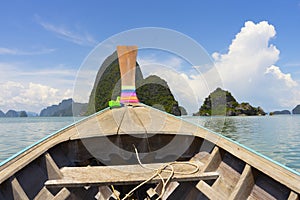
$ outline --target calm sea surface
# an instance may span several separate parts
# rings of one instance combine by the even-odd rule
[[[185,120],[196,123],[221,134],[236,141],[285,165],[299,172],[300,172],[300,116],[292,115],[290,116],[266,116],[244,117],[229,117],[225,118],[219,117],[184,117]],[[74,122],[74,118],[70,117],[29,117],[27,118],[0,118],[0,162],[6,159],[21,150],[48,135]],[[76,118],[75,120],[81,119],[80,118]]]

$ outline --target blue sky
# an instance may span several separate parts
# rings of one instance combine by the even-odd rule
[[[10,109],[33,111],[38,112],[44,107],[58,102],[63,98],[71,97],[74,83],[77,72],[84,60],[97,44],[116,34],[131,29],[145,27],[159,27],[171,29],[182,33],[190,37],[203,46],[214,59],[224,81],[223,87],[231,91],[238,101],[247,101],[256,106],[261,106],[268,111],[275,109],[292,109],[296,104],[300,104],[300,96],[298,92],[300,81],[300,0],[280,1],[207,1],[191,1],[177,4],[173,1],[90,1],[83,2],[65,1],[2,1],[0,9],[0,71],[0,89],[2,90],[0,98],[0,110],[5,112]],[[258,51],[268,49],[266,54],[260,53],[252,55],[256,58],[261,55],[265,58],[251,60],[247,51],[241,53],[239,47],[243,44],[249,44],[250,46],[261,39],[262,43],[257,44]],[[229,65],[238,65],[236,57],[231,56],[238,50],[238,58],[247,54],[242,61],[252,61],[256,68],[250,70],[251,66],[245,65],[236,68],[231,79],[228,73],[231,69]],[[244,80],[248,80],[249,84],[237,87],[239,72]],[[140,58],[142,62],[147,63],[146,59]],[[199,101],[207,95],[203,93]],[[263,30],[263,34],[258,34],[259,30]],[[249,48],[256,52],[254,46]],[[245,43],[248,36],[251,40]],[[160,57],[153,58],[158,62]],[[197,82],[191,81],[194,87]],[[277,49],[270,49],[270,45]],[[249,69],[244,71],[241,67]],[[292,95],[290,91],[296,91]]]

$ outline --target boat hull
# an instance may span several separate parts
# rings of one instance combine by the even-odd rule
[[[195,164],[199,167],[197,173],[190,175],[173,175],[167,187],[168,191],[164,194],[163,199],[299,199],[300,187],[300,178],[299,174],[280,165],[229,139],[171,115],[144,105],[130,106],[114,109],[107,109],[91,116],[56,133],[39,142],[17,155],[0,166],[0,199],[108,199],[115,195],[117,190],[122,198],[127,193],[150,176],[154,171],[143,171],[141,165],[158,166],[176,161],[180,164],[187,162]],[[156,177],[139,188],[132,197],[138,199],[151,198],[149,192],[151,188],[159,191],[160,178]],[[189,166],[183,166],[179,170],[187,170]],[[167,180],[168,174],[163,175]]]

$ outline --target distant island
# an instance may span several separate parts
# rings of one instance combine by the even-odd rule
[[[4,112],[0,110],[0,117],[28,117],[28,115],[26,111],[22,111],[8,110],[5,114]]]
[[[288,110],[283,110],[281,111],[274,111],[269,113],[269,115],[289,115],[292,113]]]
[[[273,115],[287,115],[296,114],[300,114],[300,105],[297,105],[293,110],[292,108],[292,112],[288,110],[276,111],[271,112],[268,114]]]
[[[226,91],[220,88],[217,88],[216,90],[209,94],[209,95],[205,100],[203,104],[200,108],[198,112],[193,114],[195,116],[211,116],[216,115],[237,116],[247,116],[260,115],[264,115],[266,114],[262,108],[260,107],[254,107],[252,106],[248,103],[242,102],[244,103],[238,103],[234,97],[233,97],[229,91]]]
[[[300,114],[300,105],[297,105],[292,111],[293,114]]]
[[[42,117],[51,117],[70,116],[84,116],[87,110],[87,103],[77,103],[72,100],[71,98],[69,99],[64,100],[57,105],[53,105],[43,109],[41,111],[39,116]]]
[[[0,117],[39,117],[37,116],[44,117],[49,117],[70,116],[82,116],[86,113],[87,109],[87,103],[78,103],[74,102],[70,97],[70,99],[66,99],[61,102],[57,105],[48,106],[48,107],[41,110],[40,114],[32,112],[21,111],[9,110],[5,113],[4,112],[0,110]]]

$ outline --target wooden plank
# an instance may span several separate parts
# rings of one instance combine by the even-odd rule
[[[217,143],[217,145],[235,156],[240,159],[247,163],[251,166],[257,169],[273,179],[277,181],[298,193],[300,193],[300,176],[295,174],[272,162],[254,153],[249,151],[238,145],[224,138],[220,138]]]
[[[101,200],[107,200],[118,199],[119,195],[120,197],[120,192],[116,190],[114,190],[114,192],[109,188],[111,187],[105,186],[101,186],[97,189],[99,189],[99,191],[96,196],[96,199]]]
[[[47,200],[52,200],[54,197],[50,191],[45,187],[43,187],[40,191],[35,197],[34,200],[42,200],[40,199]]]
[[[76,127],[78,131],[78,134],[72,136],[71,138],[72,140],[97,136],[102,136],[113,135],[117,133],[122,120],[124,114],[126,110],[124,106],[123,108],[108,110],[99,115],[95,116],[88,120],[84,123],[80,124]]]
[[[179,183],[177,182],[172,182],[168,183],[168,184],[165,189],[165,191],[162,197],[161,196],[161,200],[167,200],[168,198],[179,185]],[[155,187],[154,191],[156,191],[156,193],[160,195],[162,191],[162,182],[161,182]]]
[[[203,172],[210,171],[215,171],[218,167],[220,164],[222,160],[219,148],[216,146],[215,146],[207,162],[204,166],[202,170]]]
[[[247,164],[246,164],[242,174],[238,182],[229,199],[237,200],[242,199],[246,199],[250,194],[252,190],[255,183],[251,168],[252,167]]]
[[[201,192],[207,197],[210,199],[223,200],[227,200],[227,198],[226,198],[211,188],[207,183],[202,180],[196,185],[196,188]]]
[[[69,197],[71,193],[70,192],[67,188],[62,188],[55,196],[53,199],[54,200],[64,200],[68,197]]]
[[[218,172],[220,176],[219,177],[213,184],[211,187],[212,187],[215,192],[222,194],[222,196],[227,198],[228,199],[238,182],[241,175],[241,174],[236,171],[230,166],[227,163],[223,162],[225,160],[223,160],[216,171]]]
[[[186,133],[190,134],[200,129],[199,127],[186,122],[172,115],[170,115],[156,109],[154,109],[148,106],[144,106],[146,107],[137,107],[133,108],[135,112],[145,128],[148,134],[149,133]]]
[[[118,131],[118,134],[121,133],[133,134],[134,133],[147,133],[145,128],[143,124],[139,118],[138,117],[134,110],[136,108],[130,107],[125,107],[126,113],[125,111],[124,116],[121,124]]]
[[[97,195],[97,199],[100,200],[108,200],[113,194],[113,193],[109,187],[107,186],[100,186],[99,189],[99,193]]]
[[[289,196],[288,199],[289,200],[299,200],[299,195],[297,194],[293,191],[291,191]]]
[[[58,167],[53,159],[49,153],[47,152],[45,155],[46,166],[47,168],[48,179],[55,179],[62,178],[62,175]]]
[[[15,200],[29,200],[28,196],[26,194],[16,178],[14,177],[12,181],[11,181],[13,193],[13,196]]]
[[[49,180],[44,184],[48,187],[77,187],[98,185],[96,186],[113,184],[114,185],[124,185],[137,184],[142,182],[146,180],[152,176],[157,171],[143,168],[139,165],[124,165],[122,166],[107,166],[85,167],[65,167],[61,169],[63,175],[63,179]],[[172,179],[172,181],[190,181],[209,180],[218,178],[218,173],[214,172],[199,172],[192,174],[175,174]],[[192,166],[180,164],[173,165],[175,171],[182,172],[189,172],[194,170],[195,168]],[[155,168],[157,169],[163,165],[161,164],[146,164],[145,166],[148,168]],[[164,179],[167,179],[170,173],[168,172],[162,172],[161,174]],[[157,175],[150,183],[156,183],[160,181],[160,179]]]

